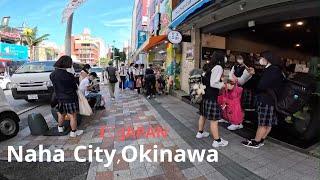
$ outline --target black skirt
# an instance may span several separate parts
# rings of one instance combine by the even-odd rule
[[[62,114],[69,114],[78,113],[79,111],[79,106],[78,102],[67,103],[59,102],[57,106],[57,110]]]
[[[200,105],[200,115],[204,116],[207,120],[212,120],[214,121],[222,119],[221,111],[221,107],[220,106],[217,102],[217,101],[210,99],[203,99],[202,103]]]
[[[278,123],[277,113],[274,106],[265,104],[262,104],[261,102],[259,103],[258,104],[257,110],[258,114],[258,125],[261,126],[268,126],[270,127],[274,125],[277,125]]]

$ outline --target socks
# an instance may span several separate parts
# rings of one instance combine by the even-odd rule
[[[202,135],[203,131],[203,130],[198,132],[200,132]]]
[[[258,143],[263,143],[265,139],[260,139],[262,140]]]
[[[71,130],[72,132],[76,132],[78,130]]]
[[[59,126],[58,124],[58,128],[59,127],[61,128],[65,126]]]
[[[221,142],[221,138],[217,139],[216,139],[213,141]]]

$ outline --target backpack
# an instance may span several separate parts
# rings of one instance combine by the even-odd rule
[[[112,68],[108,67],[106,70],[108,74],[110,84],[111,83],[117,83],[118,81],[118,80],[116,76],[116,68]]]
[[[303,73],[295,73],[297,74],[293,74],[290,78],[285,78],[284,86],[283,84],[281,91],[278,96],[276,92],[269,89],[268,93],[272,96],[275,101],[275,109],[281,114],[288,116],[290,116],[295,113],[303,109],[303,108],[308,102],[313,93],[316,91],[316,78],[313,76],[309,74]]]

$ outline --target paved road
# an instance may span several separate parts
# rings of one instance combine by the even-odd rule
[[[27,127],[28,126],[27,121],[28,115],[32,113],[41,113],[44,117],[50,114],[51,113],[50,109],[50,105],[46,102],[42,102],[30,103],[24,100],[15,100],[12,96],[12,94],[10,90],[5,90],[4,92],[7,100],[8,102],[11,106],[17,113],[22,112],[26,110],[31,107],[34,107],[38,105],[40,106],[34,109],[27,111],[22,114],[19,114],[20,120],[20,129],[23,129]]]

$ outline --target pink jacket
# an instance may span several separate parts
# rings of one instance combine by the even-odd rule
[[[237,86],[236,86],[231,90],[223,90],[221,94],[218,98],[218,104],[225,107],[222,111],[223,117],[224,119],[229,121],[232,124],[238,125],[242,123],[244,118],[244,114],[241,107],[241,98],[243,89],[241,87]]]

